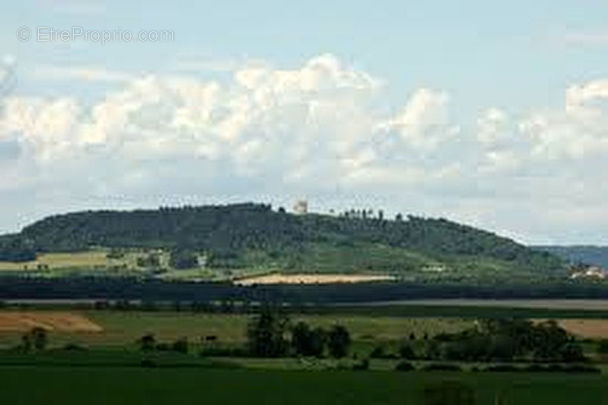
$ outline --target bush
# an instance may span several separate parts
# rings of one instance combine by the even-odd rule
[[[311,329],[306,322],[299,322],[292,328],[292,338],[291,343],[295,354],[303,356],[309,356],[322,357],[325,348],[327,337],[327,333],[321,328]]]
[[[376,345],[370,354],[370,358],[375,358],[379,359],[386,358],[386,350],[384,345]]]
[[[156,347],[156,339],[154,335],[155,334],[146,334],[136,341],[140,345],[140,349],[145,352],[151,351],[155,349]]]
[[[403,343],[405,344],[402,344],[399,350],[400,357],[404,359],[413,359],[415,358],[415,354],[413,349],[411,345],[407,343]]]
[[[341,358],[345,357],[348,353],[351,343],[351,339],[350,334],[347,329],[343,326],[339,325],[335,325],[330,329],[328,336],[328,348],[331,356],[335,358]]]
[[[398,371],[411,371],[415,370],[415,367],[409,362],[405,361],[401,361],[396,365],[395,370]]]

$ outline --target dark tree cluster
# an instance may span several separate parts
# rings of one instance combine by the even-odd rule
[[[171,253],[169,262],[170,266],[176,269],[191,269],[199,267],[198,256],[196,252],[186,249],[178,248],[174,248]]]
[[[580,362],[585,360],[581,346],[562,328],[554,321],[548,321],[537,323],[527,320],[501,320],[485,320],[480,322],[478,326],[459,333],[449,334],[439,334],[433,339],[424,343],[422,353],[415,353],[410,343],[404,343],[400,353],[404,359],[424,358],[434,360],[467,361],[511,361],[518,360],[546,362]]]
[[[313,302],[317,304],[343,302],[365,302],[399,300],[421,298],[457,298],[504,299],[508,298],[535,299],[544,298],[567,299],[608,299],[608,292],[605,285],[568,281],[559,283],[533,284],[518,284],[508,283],[485,285],[462,283],[390,283],[307,285],[276,285],[245,287],[219,282],[165,282],[154,279],[143,279],[132,277],[102,277],[36,278],[25,275],[0,276],[0,297],[6,300],[13,299],[68,299],[109,300],[172,301],[191,302],[199,310],[220,311],[216,305],[207,305],[213,301],[265,302],[269,301],[289,303]],[[225,307],[238,310],[242,307]]]
[[[306,322],[299,322],[292,328],[292,338],[291,343],[294,353],[301,356],[310,356],[319,357],[323,356],[328,337],[327,333],[324,329],[319,327],[312,329]]]
[[[331,357],[340,358],[347,356],[351,345],[351,339],[350,334],[344,326],[336,325],[327,330],[320,327],[312,328],[305,322],[300,321],[292,328],[292,338],[291,342],[294,354],[300,356],[309,356],[320,357],[324,356],[326,350]]]
[[[8,235],[0,238],[0,261],[19,262],[26,262],[36,260],[37,256],[35,247],[33,242],[23,237],[12,235]]]
[[[28,332],[22,335],[20,349],[26,352],[29,352],[34,350],[38,351],[42,351],[47,347],[48,343],[48,335],[47,330],[41,327],[34,327]]]
[[[287,354],[289,343],[286,337],[289,321],[287,317],[280,312],[269,309],[263,309],[260,314],[253,318],[249,324],[247,330],[248,349],[251,354],[258,357],[281,357]]]
[[[141,351],[145,353],[157,351],[170,351],[187,354],[189,350],[189,343],[187,338],[185,337],[180,338],[171,343],[158,342],[154,334],[148,333],[139,338],[136,342],[139,346]]]
[[[350,333],[346,328],[340,325],[335,325],[328,330],[318,327],[313,329],[307,323],[300,321],[291,328],[288,317],[282,311],[271,308],[263,308],[260,313],[252,319],[247,329],[248,349],[250,354],[259,357],[282,357],[288,355],[291,347],[293,355],[323,357],[327,349],[328,354],[335,358],[342,358],[348,355],[351,343]],[[291,340],[289,340],[289,332],[291,332]]]

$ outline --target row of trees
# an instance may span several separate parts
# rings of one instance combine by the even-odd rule
[[[425,341],[419,346],[411,342],[404,342],[400,349],[400,357],[407,359],[417,359],[463,361],[512,361],[516,360],[550,362],[579,362],[585,360],[582,348],[571,335],[554,321],[548,321],[536,323],[526,320],[485,320],[480,322],[478,326],[458,333],[437,335],[433,339]]]
[[[312,328],[306,323],[301,321],[294,325],[291,325],[288,318],[279,312],[269,309],[265,309],[258,315],[254,317],[248,326],[247,333],[248,342],[247,346],[250,354],[259,357],[282,357],[291,353],[300,356],[312,356],[321,357],[326,353],[335,358],[342,358],[348,355],[351,344],[350,332],[344,326],[335,325],[328,330],[320,327]]]

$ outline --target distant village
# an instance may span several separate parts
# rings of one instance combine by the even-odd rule
[[[587,278],[596,279],[608,279],[608,269],[605,269],[598,266],[583,266],[579,265],[574,268],[572,273],[570,276],[571,279]]]

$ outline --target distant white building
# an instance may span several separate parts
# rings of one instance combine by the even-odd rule
[[[297,200],[293,208],[293,211],[297,214],[301,215],[309,213],[308,212],[308,202],[305,200]]]
[[[579,278],[593,278],[604,279],[608,278],[608,270],[606,270],[596,266],[591,266],[584,270],[573,273],[570,278],[574,279]]]

